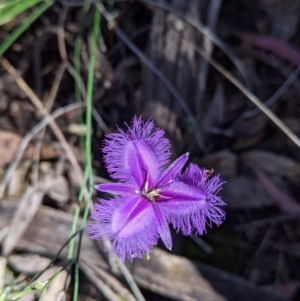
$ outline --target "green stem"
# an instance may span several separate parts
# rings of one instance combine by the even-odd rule
[[[86,112],[86,125],[87,131],[86,136],[85,153],[86,163],[85,171],[88,175],[88,191],[89,191],[81,227],[81,231],[79,236],[79,240],[77,254],[77,265],[79,261],[81,241],[82,241],[83,229],[85,227],[89,211],[90,204],[93,192],[93,184],[92,161],[91,149],[92,129],[92,105],[93,91],[94,79],[95,65],[97,45],[98,38],[101,18],[100,10],[96,9],[95,11],[94,20],[92,41],[91,45],[89,65],[87,85],[87,97],[86,101],[87,105]],[[75,265],[75,279],[73,295],[73,301],[77,301],[78,297],[79,281],[79,268]]]
[[[84,192],[89,175],[88,171],[86,168],[84,175],[83,184],[82,182],[80,193],[79,192],[78,204],[75,209],[74,215],[72,223],[71,234],[72,237],[76,231],[80,212],[80,205],[82,202]],[[75,241],[74,238],[72,238],[69,243],[68,254],[67,258],[69,261],[73,257],[74,249],[74,245]]]
[[[91,167],[91,151],[92,117],[92,106],[93,88],[94,80],[95,64],[97,45],[101,17],[100,13],[98,9],[95,10],[95,11],[93,31],[93,36],[91,46],[91,50],[90,57],[88,74],[87,89],[87,98],[86,103],[87,101],[86,118],[87,134],[86,141],[86,155],[88,159],[88,163]]]
[[[80,54],[82,42],[81,34],[77,34],[74,45],[74,68],[76,73],[79,77],[80,71]],[[78,104],[82,101],[80,89],[80,86],[77,78],[75,78],[75,99]],[[79,124],[83,124],[83,122],[82,109],[80,109],[78,113],[78,119],[77,119]],[[84,136],[80,136],[79,138],[80,148],[82,151],[84,148],[85,143],[84,139]]]

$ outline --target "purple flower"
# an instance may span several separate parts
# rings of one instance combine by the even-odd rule
[[[214,194],[220,190],[223,183],[218,176],[208,180],[207,172],[192,164],[181,174],[182,169],[188,160],[188,154],[184,154],[174,161],[169,167],[165,168],[170,156],[170,142],[163,136],[165,132],[161,129],[156,129],[152,121],[143,123],[141,118],[134,117],[132,128],[128,127],[127,133],[119,129],[119,133],[107,135],[103,151],[108,171],[112,177],[121,182],[96,185],[96,189],[113,194],[118,196],[108,200],[100,199],[92,215],[93,221],[89,223],[88,229],[92,239],[105,238],[112,240],[112,253],[118,254],[123,261],[126,256],[132,261],[133,256],[141,257],[146,253],[151,253],[150,246],[155,245],[160,237],[167,248],[171,250],[172,246],[172,239],[168,225],[170,221],[176,229],[186,235],[190,235],[193,231],[199,234],[204,234],[206,223],[211,224],[212,222],[220,225],[225,216],[224,211],[217,206],[223,206],[224,202]]]

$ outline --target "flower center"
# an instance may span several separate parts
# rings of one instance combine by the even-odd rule
[[[157,202],[156,201],[155,198],[159,196],[161,191],[162,190],[158,188],[150,189],[149,190],[148,174],[146,180],[142,192],[141,190],[141,194],[153,203]]]
[[[155,203],[155,198],[160,195],[160,190],[158,189],[153,189],[155,190],[147,191],[143,190],[142,193],[142,195],[146,197],[148,199],[153,203]]]

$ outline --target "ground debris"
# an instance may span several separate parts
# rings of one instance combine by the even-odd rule
[[[10,255],[8,258],[8,265],[9,265],[11,269],[18,273],[23,273],[31,275],[34,275],[43,270],[50,264],[50,260],[47,258],[34,254],[22,254],[18,255],[14,254],[16,255]]]

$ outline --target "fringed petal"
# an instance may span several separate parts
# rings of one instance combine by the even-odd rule
[[[150,177],[149,181],[153,182],[157,180],[156,178],[160,173],[161,168],[167,163],[170,156],[170,144],[168,139],[163,138],[164,130],[155,128],[153,122],[151,121],[144,123],[141,118],[134,117],[132,124],[132,128],[128,127],[127,133],[120,129],[118,133],[107,134],[103,150],[104,154],[104,158],[108,171],[113,178],[124,181],[130,181],[135,180],[139,186],[143,182],[143,178],[148,171]]]
[[[92,239],[99,239],[97,238],[107,239],[112,241],[112,247],[111,254],[117,254],[123,261],[127,257],[131,262],[134,256],[140,258],[146,253],[151,252],[150,247],[152,245],[156,245],[158,238],[157,228],[155,222],[155,215],[151,203],[141,197],[132,197],[116,198],[108,201],[100,199],[100,204],[95,205],[95,209],[92,215],[93,222],[92,220],[88,226],[88,230]]]
[[[206,225],[212,226],[213,223],[219,226],[225,218],[225,212],[219,207],[226,205],[216,194],[221,188],[224,182],[217,175],[209,180],[205,169],[201,169],[196,165],[190,164],[187,169],[179,179],[183,182],[175,182],[171,184],[168,192],[163,194],[170,197],[169,200],[161,201],[159,204],[167,218],[169,222],[171,222],[176,230],[181,232],[185,235],[190,235],[193,231],[200,235],[204,234],[206,231]],[[170,191],[174,193],[172,198]],[[179,193],[176,195],[176,190]]]

